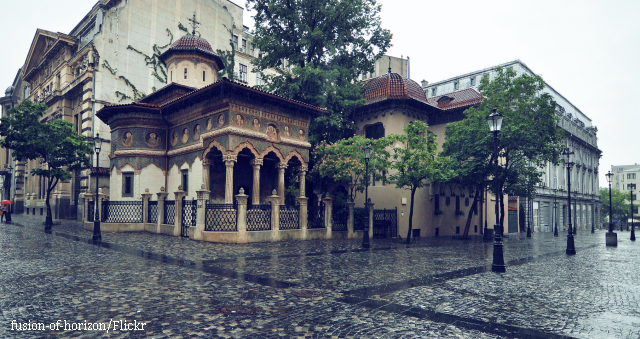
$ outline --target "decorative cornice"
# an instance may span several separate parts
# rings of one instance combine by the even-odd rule
[[[119,150],[115,151],[115,156],[121,156],[140,155],[163,156],[165,156],[167,152],[163,151],[142,150]]]

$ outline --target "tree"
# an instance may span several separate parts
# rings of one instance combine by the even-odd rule
[[[451,157],[455,174],[453,180],[480,187],[487,176],[494,176],[491,189],[498,198],[500,210],[504,210],[504,204],[501,193],[517,196],[532,197],[536,187],[542,180],[542,170],[548,161],[558,165],[560,153],[564,150],[563,141],[565,137],[563,130],[558,126],[559,118],[555,115],[556,103],[550,95],[541,91],[546,87],[541,77],[524,74],[519,76],[514,71],[496,68],[497,77],[491,81],[487,77],[482,78],[479,90],[485,98],[479,106],[467,109],[463,120],[449,124],[445,132],[446,140],[443,146],[443,154]],[[494,108],[504,116],[498,140],[498,155],[500,163],[497,175],[492,164],[493,144],[493,136],[490,134],[486,118]],[[500,215],[500,225],[504,224],[504,215]]]
[[[630,197],[629,194],[625,194],[617,189],[613,188],[611,190],[611,207],[613,215],[613,220],[619,219],[619,221],[626,220],[631,214],[630,207],[631,209],[630,203],[626,203]],[[600,188],[600,195],[604,211],[602,212],[603,218],[609,216],[609,188]]]
[[[89,156],[92,152],[92,145],[86,141],[86,137],[76,133],[72,123],[62,120],[54,120],[48,123],[40,122],[47,108],[46,104],[35,104],[26,99],[21,105],[10,110],[10,115],[2,118],[0,122],[0,134],[3,138],[0,142],[1,147],[13,150],[12,154],[15,159],[26,160],[42,159],[46,162],[47,168],[36,168],[31,170],[31,175],[37,175],[47,178],[46,189],[46,200],[47,212],[46,229],[50,229],[52,221],[51,219],[50,194],[59,181],[72,179],[71,171],[90,166]]]
[[[326,1],[304,0],[247,0],[247,6],[256,11],[254,45],[263,52],[263,56],[252,61],[259,72],[272,67],[277,71],[276,75],[261,74],[266,82],[263,89],[316,106],[327,108],[329,114],[314,120],[310,127],[309,139],[314,145],[324,140],[332,142],[352,136],[354,129],[351,117],[353,110],[364,103],[361,87],[357,82],[358,75],[373,71],[375,60],[382,56],[391,45],[391,32],[381,28],[380,7],[375,0],[330,0]]]
[[[225,50],[217,49],[216,52],[221,58],[223,62],[225,68],[218,72],[218,78],[221,78],[226,75],[229,80],[234,81],[235,76],[234,72],[235,66],[235,50],[236,48],[233,42],[233,31],[224,25],[223,25],[228,32],[230,36],[229,40],[230,50]]]
[[[416,121],[403,127],[405,134],[398,135],[394,134],[388,136],[384,138],[380,139],[381,146],[391,147],[392,149],[388,166],[390,171],[389,180],[396,183],[396,187],[410,190],[411,194],[410,210],[409,215],[409,224],[406,242],[410,244],[414,206],[414,198],[416,190],[424,185],[426,181],[431,181],[442,182],[447,180],[452,174],[448,168],[450,159],[436,155],[437,149],[437,145],[434,134],[427,134],[427,124],[421,121]]]
[[[350,201],[354,201],[358,192],[362,193],[365,189],[365,164],[363,152],[363,148],[369,144],[373,147],[372,155],[369,161],[369,173],[378,173],[378,177],[385,180],[382,174],[385,169],[386,159],[389,154],[378,140],[367,139],[362,136],[355,136],[348,139],[342,139],[334,143],[330,143],[323,141],[314,148],[315,164],[311,172],[312,175],[318,176],[325,187],[331,182],[343,184],[347,187]]]

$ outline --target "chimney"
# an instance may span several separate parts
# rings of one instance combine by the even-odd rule
[[[423,88],[427,86],[429,82],[425,80],[423,80],[422,79],[421,84]]]

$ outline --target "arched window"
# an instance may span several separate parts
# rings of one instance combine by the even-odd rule
[[[380,122],[374,124],[366,126],[365,129],[365,137],[369,139],[373,139],[375,140],[380,138],[385,137],[385,132],[384,125]]]

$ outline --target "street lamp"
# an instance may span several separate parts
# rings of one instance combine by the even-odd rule
[[[630,241],[636,241],[634,227],[634,222],[633,203],[634,198],[633,194],[633,190],[635,190],[636,186],[635,184],[628,184],[628,189],[630,190],[631,208],[631,222],[632,224]]]
[[[49,205],[47,205],[47,213],[45,221],[45,230],[46,232],[50,232],[52,227],[53,222],[52,221],[51,209]],[[45,158],[45,159],[47,163],[48,170],[47,191],[48,193],[49,186],[51,183],[51,170],[50,172],[51,167],[50,163],[52,160],[52,154],[48,153]]]
[[[611,184],[613,175],[614,174],[609,171],[605,176],[609,185],[609,220],[610,218],[609,226],[609,230],[606,234],[606,246],[617,246],[617,234],[613,232],[613,218],[612,209]]]
[[[575,152],[567,150],[561,154],[565,157],[565,163],[567,167],[567,180],[568,202],[568,233],[566,253],[568,255],[575,255],[576,253],[574,243],[574,239],[572,231],[571,210],[571,169],[574,164],[572,156]]]
[[[499,209],[498,204],[499,188],[499,184],[497,179],[498,175],[498,134],[501,128],[503,117],[495,108],[493,111],[487,118],[490,131],[495,136],[493,141],[494,145],[493,155],[495,158],[494,191],[496,195],[496,202],[495,206],[496,222],[494,226],[494,242],[493,255],[492,272],[505,272],[506,270],[503,254],[503,248],[502,229],[499,220]]]
[[[368,166],[368,162],[370,158],[372,149],[369,144],[363,148],[363,152],[365,163],[365,209],[368,217],[370,214],[368,202],[368,189],[369,183]],[[370,248],[369,235],[369,218],[367,218],[367,222],[364,226],[363,231],[363,237],[362,248]]]
[[[527,222],[527,232],[526,236],[527,238],[531,238],[531,233],[530,222]],[[532,205],[533,200],[535,197],[535,193],[532,193],[531,199],[531,202],[528,201],[528,205]]]
[[[559,237],[557,224],[558,215],[558,211],[556,199],[557,195],[557,178],[555,178],[554,193],[554,225],[555,223],[554,232],[554,237]]]
[[[95,210],[94,217],[94,226],[93,241],[101,241],[101,237],[100,220],[98,198],[99,197],[98,193],[99,187],[98,188],[99,168],[99,155],[101,148],[102,143],[102,139],[99,137],[99,133],[97,133],[95,138],[93,139],[95,152],[96,152],[96,177],[95,175],[96,181],[96,187],[95,191],[96,197],[94,201],[94,206]]]

